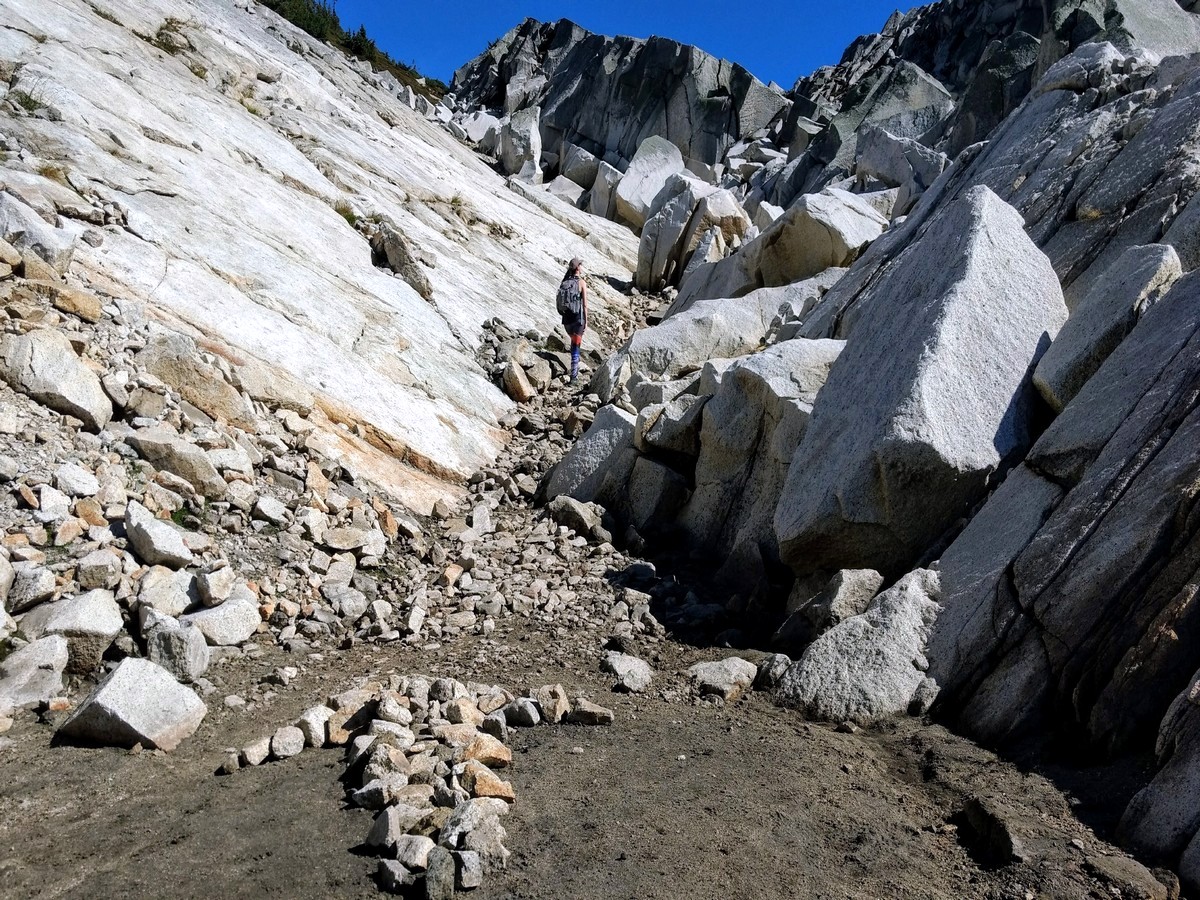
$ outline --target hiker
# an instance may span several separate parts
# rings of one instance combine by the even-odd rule
[[[578,376],[582,340],[587,324],[588,311],[587,306],[587,290],[582,274],[582,260],[577,257],[571,259],[566,272],[558,290],[556,304],[558,311],[562,317],[562,323],[571,339],[571,364],[570,381],[574,382]]]

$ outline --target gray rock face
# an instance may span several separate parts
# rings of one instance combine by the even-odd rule
[[[167,522],[157,519],[141,504],[136,501],[130,501],[127,507],[125,525],[128,538],[133,549],[143,561],[151,565],[162,565],[178,569],[193,562],[193,555],[184,542],[181,533]]]
[[[761,234],[735,254],[710,266],[701,266],[686,277],[673,308],[685,306],[698,300],[722,297],[739,297],[757,288],[784,285],[810,278],[830,268],[848,266],[887,228],[888,220],[862,199],[845,191],[831,188],[821,193],[803,196]]]
[[[150,749],[172,750],[195,731],[207,712],[206,706],[192,690],[178,683],[166,670],[146,660],[129,658],[122,661],[112,673],[100,683],[57,731],[62,737],[129,748],[138,742]]]
[[[1021,103],[1049,64],[1089,42],[1111,41],[1125,53],[1138,46],[1161,56],[1193,52],[1197,44],[1197,21],[1172,0],[1115,0],[1111,3],[1070,0],[1019,0],[1002,8],[965,3],[952,9],[918,8],[891,18],[881,33],[858,39],[835,67],[823,67],[794,85],[795,103],[785,125],[783,140],[792,142],[795,157],[774,188],[775,203],[785,204],[802,190],[811,190],[845,175],[856,145],[873,125],[881,125],[897,136],[922,140],[953,157],[969,145],[982,141]],[[953,110],[945,105],[950,95],[958,99]],[[990,185],[1006,200],[998,182]]]
[[[842,342],[796,340],[780,343],[736,362],[726,372],[719,387],[704,408],[693,495],[678,520],[696,547],[709,548],[725,561],[722,574],[745,583],[761,577],[764,561],[778,561],[778,547],[772,524],[775,510],[793,455],[804,434],[815,399],[843,347]]]
[[[504,171],[509,174],[522,176],[525,180],[535,183],[540,183],[542,179],[540,162],[542,150],[542,142],[539,127],[540,107],[534,106],[514,113],[501,129],[499,160]]]
[[[918,569],[902,578],[897,584],[874,599],[863,614],[847,619],[817,639],[783,677],[776,692],[777,701],[803,710],[806,715],[819,720],[870,723],[907,710],[917,690],[926,679],[924,646],[939,609],[937,599],[939,589],[937,573]]]
[[[551,473],[546,490],[547,499],[552,499],[566,493],[582,502],[589,502],[597,497],[611,468],[616,465],[624,450],[632,450],[632,438],[635,420],[631,414],[609,405],[598,410],[592,425]]]
[[[832,369],[791,467],[774,521],[783,559],[801,573],[824,568],[875,568],[887,575],[907,566],[985,491],[988,477],[999,465],[1025,451],[1031,441],[1031,370],[1067,316],[1057,278],[1046,259],[1026,237],[1020,217],[985,188],[979,188],[940,211],[928,230],[873,287],[873,303]]]
[[[1165,294],[1182,273],[1178,254],[1168,243],[1130,248],[1100,277],[1093,283],[1039,363],[1034,373],[1034,382],[1041,394],[1056,411],[1060,411],[1078,392],[1120,342],[1133,328],[1139,317]]]
[[[42,327],[24,335],[0,334],[0,378],[13,388],[58,412],[78,418],[91,430],[99,430],[105,427],[112,417],[112,405],[104,391],[96,374],[80,360],[70,342],[61,332]]]
[[[676,145],[687,158],[710,164],[718,162],[734,142],[768,125],[788,104],[781,91],[761,84],[740,66],[710,56],[697,49],[655,36],[645,41],[624,37],[613,38],[592,34],[568,21],[545,25],[528,18],[494,44],[489,50],[454,73],[453,89],[462,104],[511,112],[540,104],[545,150],[560,155],[564,140],[620,167],[628,163],[647,136],[659,135]],[[626,85],[640,85],[638,91],[630,91]]]
[[[635,434],[635,446],[644,452],[655,452],[693,457],[698,456],[700,449],[700,433],[704,407],[708,398],[692,394],[683,394],[665,403],[645,407],[639,413]]]
[[[1190,399],[1200,381],[1200,275],[1184,276],[1141,320],[1032,448],[1023,467],[1016,469],[940,559],[944,609],[929,643],[930,673],[942,687],[942,708],[977,736],[996,743],[1052,724],[1086,734],[1095,746],[1116,751],[1146,741],[1172,698],[1200,665],[1192,642],[1173,638],[1199,627],[1189,598],[1194,595],[1196,523],[1187,512],[1194,504],[1200,417]]]

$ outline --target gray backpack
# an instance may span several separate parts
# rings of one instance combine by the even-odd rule
[[[563,279],[558,290],[556,300],[556,307],[559,314],[564,317],[581,318],[583,314],[582,289],[578,277]]]

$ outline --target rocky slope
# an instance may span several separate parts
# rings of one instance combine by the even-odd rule
[[[255,399],[271,399],[264,385],[284,378],[330,418],[357,433],[357,441],[338,428],[327,430],[332,450],[384,483],[411,508],[427,513],[437,498],[460,492],[463,480],[495,456],[505,437],[496,423],[510,405],[474,361],[485,320],[498,315],[520,328],[553,326],[553,310],[546,299],[571,255],[583,256],[592,270],[620,277],[632,266],[629,239],[619,230],[580,216],[550,219],[488,172],[472,153],[411,107],[428,103],[251,3],[204,2],[8,4],[0,44],[8,100],[3,126],[6,235],[30,220],[57,249],[54,263],[99,296],[144,303],[154,317],[226,358],[232,382]],[[373,253],[366,237],[386,225],[393,250]],[[597,319],[602,319],[609,294],[596,290]]]
[[[780,682],[777,698],[819,719],[871,722],[905,711],[932,712],[992,745],[1030,748],[1051,739],[1070,741],[1079,760],[1156,750],[1161,771],[1127,807],[1120,833],[1150,859],[1171,865],[1196,887],[1194,739],[1189,715],[1200,658],[1189,640],[1196,583],[1195,293],[1200,47],[1194,14],[1152,2],[1091,14],[1084,8],[1054,11],[1054,29],[1028,34],[1021,16],[1003,17],[1003,27],[1032,41],[1024,95],[984,103],[994,122],[986,142],[969,143],[899,208],[872,155],[879,132],[860,127],[898,71],[914,75],[886,96],[897,122],[921,123],[911,135],[885,129],[909,174],[928,152],[955,151],[986,67],[940,29],[960,13],[945,3],[890,23],[884,35],[852,47],[842,65],[801,84],[836,108],[821,140],[851,121],[858,148],[839,161],[803,151],[817,180],[795,182],[798,191],[821,188],[826,176],[848,176],[831,189],[778,198],[788,208],[757,237],[748,231],[739,250],[692,268],[661,325],[635,335],[597,371],[592,388],[611,404],[549,479],[548,493],[598,501],[654,544],[686,541],[692,553],[717,560],[711,567],[742,627],[721,640],[765,640],[798,658]],[[652,222],[687,222],[669,211],[675,174],[659,166],[657,204],[643,228],[639,270],[646,263]],[[723,185],[748,210],[756,187],[726,180]],[[947,79],[940,94],[911,90],[932,80],[915,59]],[[972,25],[971,41],[996,32]]]
[[[694,50],[527,22],[464,70],[460,92],[433,105],[248,3],[10,4],[0,29],[0,743],[30,760],[58,741],[176,753],[194,739],[237,775],[346,746],[349,803],[376,814],[368,838],[384,888],[453,895],[507,862],[508,744],[575,724],[621,721],[599,689],[649,697],[664,720],[683,703],[747,709],[750,690],[851,737],[860,725],[910,734],[897,772],[866,780],[878,796],[933,800],[895,785],[937,781],[947,746],[903,714],[939,720],[1029,762],[1100,763],[1124,773],[1101,826],[1200,891],[1196,617],[1200,34],[1196,14],[1166,0],[1049,6],[940,4],[892,20],[786,96]],[[883,816],[892,843],[955,862],[929,893],[1178,895],[1176,877],[1099,848],[1053,791],[1003,797],[989,779],[1023,783],[991,757],[973,756],[939,787],[942,817],[931,827]],[[570,388],[549,296],[567,256],[580,255],[594,276],[589,389]],[[303,674],[352,661],[330,689],[280,718],[259,717]],[[869,891],[909,893],[925,888],[872,871]],[[871,829],[856,825],[841,862],[860,861]],[[815,814],[818,843],[851,826]]]

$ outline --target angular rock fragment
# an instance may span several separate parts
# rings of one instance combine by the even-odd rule
[[[67,337],[59,331],[46,328],[40,328],[23,335],[0,334],[0,378],[13,388],[56,411],[80,419],[90,430],[99,431],[109,423],[113,412],[111,403],[104,391],[96,374],[80,360]]]
[[[1030,372],[1067,316],[1058,279],[1044,255],[1026,236],[1021,217],[983,186],[938,211],[921,238],[908,247],[879,282],[848,345],[831,369],[789,471],[774,520],[782,559],[801,573],[840,568],[874,568],[886,574],[902,571],[982,495],[995,468],[1025,452],[1033,438],[1035,404]]]
[[[926,680],[924,647],[938,610],[938,574],[928,570],[915,570],[873,600],[864,613],[847,619],[817,639],[787,671],[776,690],[776,701],[802,710],[808,717],[824,721],[870,723],[907,710],[919,686]]]
[[[142,560],[151,565],[162,565],[178,569],[193,562],[194,558],[181,533],[170,524],[156,518],[140,503],[134,500],[127,505],[125,523],[127,536],[134,550]]]
[[[127,658],[121,662],[111,674],[100,683],[58,730],[61,737],[126,747],[139,743],[146,747],[171,751],[194,732],[207,712],[206,706],[192,690],[180,684],[164,669],[146,660]]]
[[[617,682],[613,689],[633,693],[641,693],[648,687],[653,679],[653,670],[645,661],[626,654],[609,651],[602,660],[601,669],[616,676]]]
[[[17,708],[46,701],[62,694],[64,686],[63,676],[69,660],[68,641],[63,635],[52,635],[35,640],[0,660],[0,704],[5,702]]]
[[[758,673],[758,668],[752,663],[738,657],[731,657],[724,660],[699,663],[689,668],[687,674],[693,689],[701,696],[718,696],[726,702],[735,702],[751,687]]]

